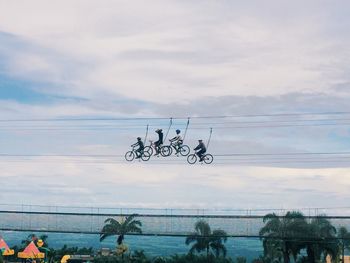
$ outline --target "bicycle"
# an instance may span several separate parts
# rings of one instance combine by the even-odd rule
[[[159,145],[161,146],[155,146],[152,140],[149,140],[150,144],[150,145],[145,147],[144,150],[145,151],[149,153],[151,157],[153,155],[154,149],[152,149],[158,147],[158,152],[157,150],[158,154],[157,153],[158,157],[160,153],[163,157],[169,156],[170,155],[169,150],[167,147],[168,146]]]
[[[134,148],[133,146],[131,151],[126,152],[125,157],[126,161],[132,161],[138,156],[137,151],[136,149],[135,151],[135,146]],[[142,151],[141,152],[140,160],[141,158],[143,161],[147,161],[149,160],[151,156],[150,153],[144,150]]]
[[[173,149],[175,149],[177,155],[179,153],[183,156],[187,156],[190,152],[190,147],[187,145],[181,144],[177,145],[176,142],[171,142],[170,144],[162,147],[167,149],[163,152],[165,152],[168,154],[164,156],[169,156],[173,153]]]
[[[214,158],[213,157],[211,154],[205,154],[203,155],[202,156],[202,161],[200,161],[202,164],[203,160],[205,162],[203,163],[210,164],[212,163]],[[197,162],[198,156],[197,157],[197,152],[194,153],[189,155],[188,154],[187,161],[189,164],[193,164]]]

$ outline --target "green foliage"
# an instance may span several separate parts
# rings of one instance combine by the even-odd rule
[[[27,236],[27,238],[21,241],[22,247],[23,248],[24,248],[29,245],[30,242],[34,241],[35,245],[38,246],[37,243],[37,242],[40,238],[44,243],[43,247],[48,248],[49,246],[47,241],[48,237],[47,235],[43,235],[37,236],[36,234],[32,233]]]
[[[326,256],[330,255],[333,259],[337,257],[339,250],[339,242],[335,239],[337,231],[335,227],[331,223],[329,220],[322,217],[317,217],[312,219],[308,226],[308,230],[307,234],[311,242],[307,242],[305,245],[308,257],[309,260],[313,262],[318,261],[322,259],[325,260]]]
[[[59,262],[61,258],[65,255],[93,255],[94,253],[94,251],[92,247],[88,248],[82,247],[84,248],[73,247],[69,247],[66,245],[64,245],[61,249],[53,250],[52,248],[52,261],[56,262],[57,261]]]
[[[340,238],[341,244],[346,249],[350,250],[350,231],[349,233],[347,229],[345,229],[347,228],[343,226],[339,228],[338,231],[337,237]]]
[[[224,244],[227,240],[227,233],[220,229],[212,231],[208,223],[203,220],[198,220],[195,225],[195,232],[188,236],[185,241],[187,245],[194,243],[188,252],[192,255],[195,251],[199,253],[205,250],[208,257],[211,250],[213,251],[216,257],[219,257],[221,253],[225,257],[227,253],[227,250]]]
[[[337,237],[337,231],[330,221],[323,216],[315,217],[309,222],[307,222],[304,216],[298,212],[289,212],[283,217],[279,217],[274,214],[269,214],[264,217],[265,226],[260,231],[260,235],[263,236],[264,257],[262,262],[270,263],[281,262],[290,262],[290,257],[292,256],[295,262],[315,262],[324,261],[328,254],[333,261],[339,258],[341,242],[337,238],[344,237],[343,241],[347,240],[346,236],[350,235],[345,228],[340,228]],[[300,256],[301,249],[307,252],[307,256]]]
[[[124,222],[120,222],[112,218],[109,218],[105,220],[105,224],[101,232],[100,239],[100,241],[102,241],[106,238],[112,236],[117,235],[119,236],[117,241],[119,245],[123,242],[124,236],[125,234],[132,233],[137,233],[141,234],[142,230],[141,229],[142,225],[141,221],[133,219],[137,216],[137,214],[133,214],[128,216],[122,221]]]
[[[295,260],[303,247],[303,245],[299,242],[300,238],[304,237],[306,232],[308,228],[308,225],[302,213],[295,211],[288,212],[282,219],[275,214],[267,214],[263,219],[265,226],[261,229],[259,234],[268,238],[263,238],[264,256],[266,258],[272,259],[276,259],[279,261],[283,259],[286,263],[290,262],[290,256],[293,256]]]
[[[149,258],[145,255],[143,251],[136,251],[128,257],[123,258],[116,256],[100,257],[96,257],[94,261],[96,263],[235,263],[230,259],[220,257],[216,257],[212,255],[207,256],[190,254],[184,255],[175,255],[168,257],[161,257]]]
[[[114,256],[97,256],[99,257],[95,257],[94,262],[97,263],[113,263],[126,262],[130,262],[129,260],[125,259],[121,259],[120,257]]]
[[[235,261],[237,263],[247,263],[247,259],[244,257],[237,257]]]
[[[206,256],[204,255],[200,255],[189,254],[185,255],[176,255],[169,258],[170,257],[164,258],[167,260],[164,262],[169,263],[216,263],[233,263],[233,261],[231,259],[222,257],[214,257],[216,256],[209,254],[211,255]]]

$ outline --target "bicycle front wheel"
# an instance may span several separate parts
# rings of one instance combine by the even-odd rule
[[[131,161],[133,161],[135,157],[135,155],[133,151],[128,151],[125,155],[125,159],[130,162]]]
[[[187,161],[189,164],[193,164],[196,163],[197,159],[197,156],[194,154],[190,154],[189,156],[188,154]]]
[[[167,157],[171,155],[172,151],[172,148],[169,146],[162,146],[160,152],[163,157]]]
[[[144,151],[141,156],[141,159],[144,161],[148,161],[150,159],[151,155],[149,152],[145,151]]]
[[[213,161],[213,156],[210,154],[206,154],[203,159],[206,164],[211,164]]]
[[[185,145],[182,145],[180,148],[180,153],[182,156],[186,156],[190,153],[190,149],[189,146]]]

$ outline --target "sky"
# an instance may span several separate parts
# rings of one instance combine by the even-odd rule
[[[138,1],[54,0],[10,1],[0,0],[0,178],[1,182],[0,203],[78,206],[196,208],[235,208],[244,209],[269,208],[338,207],[348,206],[350,198],[350,35],[349,2],[345,0],[329,1],[225,1]],[[215,156],[212,165],[188,165],[185,157],[153,158],[148,162],[126,162],[123,156],[138,136],[144,138],[147,124],[149,127],[148,139],[156,139],[155,128],[168,131],[170,117],[174,118],[168,137],[174,136],[177,127],[184,133],[188,116],[190,120],[185,142],[193,150],[199,138],[208,142],[210,127],[213,131],[208,151]]]

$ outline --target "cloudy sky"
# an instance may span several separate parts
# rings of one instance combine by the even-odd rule
[[[33,1],[0,0],[0,155],[1,203],[130,207],[184,207],[269,208],[332,207],[347,206],[350,196],[350,35],[349,1],[162,1],[106,1],[88,0]],[[188,165],[182,157],[152,158],[148,163],[124,161],[123,156],[137,136],[145,137],[146,124],[150,126],[148,139],[155,139],[155,128],[167,129],[170,117],[175,118],[168,135],[173,136],[175,128],[185,129],[187,117],[191,117],[185,143],[194,148],[197,138],[208,139],[210,126],[214,129],[209,149],[215,159],[212,165]],[[197,117],[223,116],[214,118]]]

